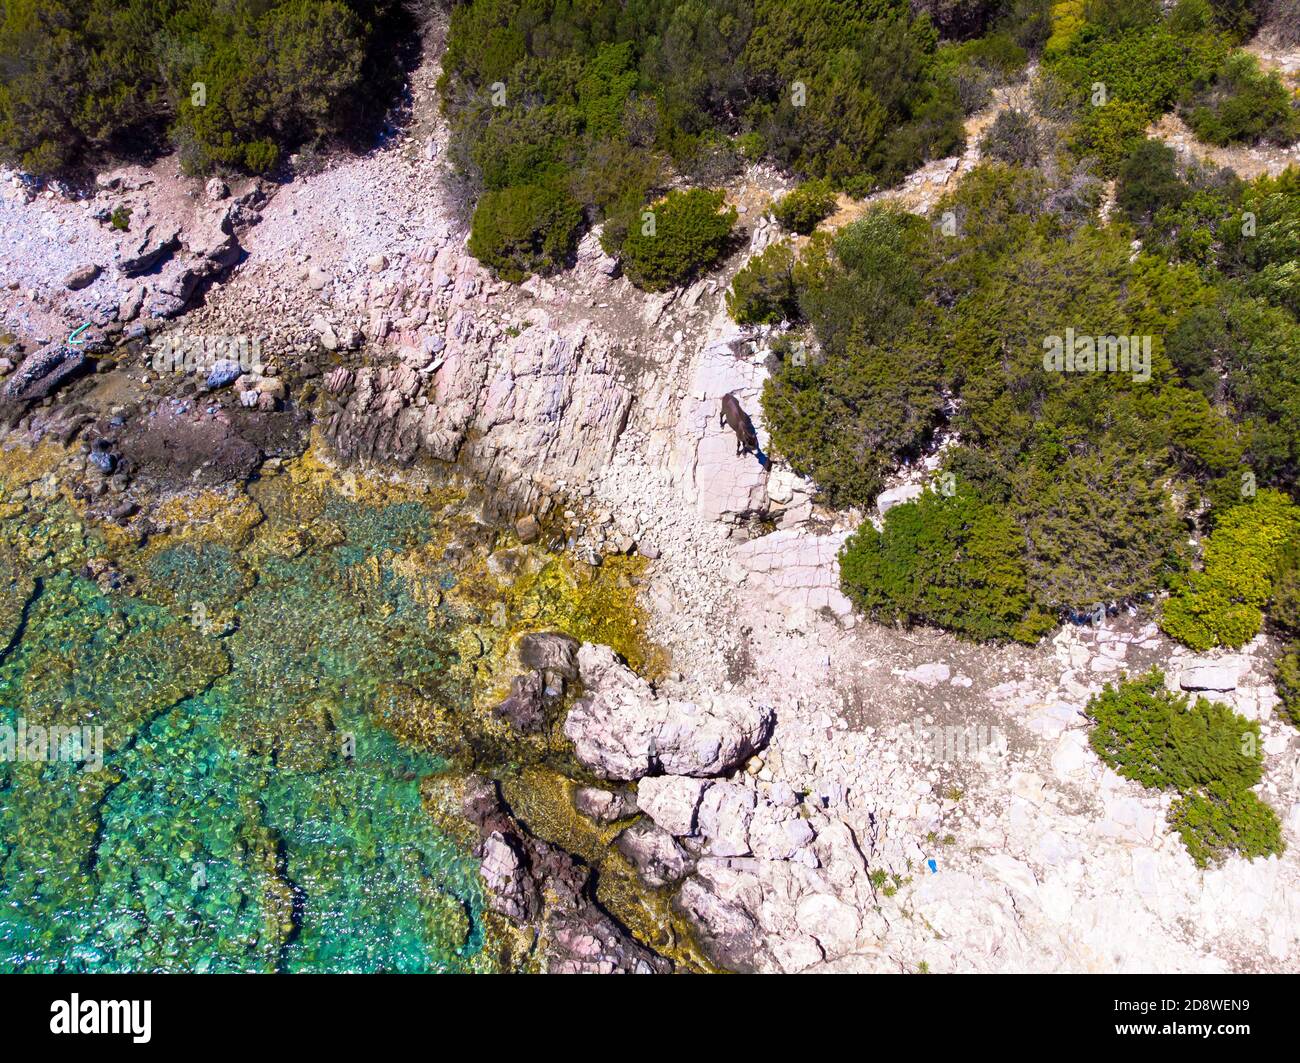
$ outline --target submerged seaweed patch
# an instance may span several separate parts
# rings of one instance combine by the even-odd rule
[[[523,630],[552,626],[613,645],[639,666],[647,664],[634,607],[636,562],[616,561],[591,571],[540,553],[504,567],[487,563],[497,534],[464,511],[461,495],[337,474],[309,456],[241,492],[202,492],[157,506],[149,536],[86,521],[57,480],[58,457],[8,454],[0,464],[7,508],[0,516],[0,723],[103,727],[103,769],[70,763],[0,762],[0,969],[56,971],[489,970],[538,962],[532,948],[488,910],[467,839],[430,810],[424,781],[473,769],[510,772],[529,755],[489,711],[493,692],[516,668],[510,648]],[[636,903],[620,894],[613,902],[633,915]]]

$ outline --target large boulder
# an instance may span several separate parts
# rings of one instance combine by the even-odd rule
[[[552,973],[668,973],[673,963],[639,944],[631,934],[595,901],[590,868],[568,852],[532,834],[514,815],[494,781],[482,776],[470,776],[462,782],[461,812],[478,831],[480,841],[476,849],[490,907],[516,924],[535,928],[541,938],[547,970]]]
[[[692,923],[698,942],[712,961],[725,968],[742,973],[750,973],[764,969],[762,941],[762,932],[754,917],[744,904],[724,896],[739,876],[737,872],[721,868],[711,868],[707,874],[698,874],[687,878],[673,901],[674,907]]]
[[[579,648],[579,642],[570,636],[560,633],[530,633],[521,638],[518,650],[519,661],[527,667],[543,673],[550,672],[570,681],[578,677],[577,655]]]
[[[61,343],[48,346],[27,356],[15,372],[6,380],[0,395],[0,403],[16,405],[20,407],[47,397],[64,382],[88,369],[88,360],[83,350]]]
[[[665,830],[646,820],[642,820],[620,833],[615,845],[636,868],[640,878],[649,887],[658,888],[678,882],[689,872],[691,865],[689,856],[683,847]]]
[[[700,832],[707,838],[713,855],[723,857],[737,857],[749,855],[751,851],[749,830],[756,806],[755,792],[737,783],[719,783],[710,787],[702,801],[698,815]]]
[[[637,803],[633,795],[625,791],[612,791],[596,787],[580,787],[575,792],[573,797],[575,809],[581,814],[600,823],[610,823],[635,815],[638,810]]]
[[[1184,691],[1195,691],[1228,692],[1236,689],[1242,675],[1247,669],[1247,663],[1238,657],[1230,657],[1218,661],[1204,662],[1197,662],[1183,668],[1179,676],[1179,684]]]
[[[167,226],[148,225],[140,237],[124,247],[124,254],[117,264],[118,271],[126,276],[135,276],[152,269],[179,249],[181,230],[179,225],[172,224]]]
[[[705,703],[658,697],[650,686],[620,661],[609,647],[584,643],[578,653],[578,668],[586,693],[573,704],[564,724],[564,734],[573,743],[575,755],[582,764],[600,777],[628,781],[655,774],[713,777],[734,772],[767,743],[775,719],[770,707],[756,705],[739,696],[718,696]]]
[[[705,788],[710,785],[707,780],[682,776],[659,776],[643,778],[637,788],[637,806],[653,819],[655,823],[674,835],[681,837],[693,835],[696,831],[697,814]]]
[[[96,264],[90,263],[75,268],[64,277],[64,286],[70,290],[76,291],[86,288],[96,280],[101,272],[101,267]]]
[[[539,734],[545,727],[545,703],[542,678],[536,671],[516,676],[512,679],[511,692],[493,711],[508,722],[521,734]]]

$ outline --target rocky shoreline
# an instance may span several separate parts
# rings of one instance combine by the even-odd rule
[[[662,675],[638,676],[607,646],[560,637],[520,644],[520,672],[497,715],[521,736],[555,718],[574,755],[575,811],[604,830],[649,892],[667,897],[712,964],[737,971],[987,971],[1290,970],[1300,963],[1300,744],[1274,714],[1265,638],[1232,655],[1192,656],[1157,633],[1146,616],[1118,616],[1099,629],[1067,627],[1038,647],[971,647],[938,632],[900,632],[857,621],[838,588],[837,547],[866,513],[833,514],[815,505],[813,485],[780,465],[765,470],[716,424],[719,397],[734,392],[758,424],[769,332],[732,326],[721,297],[747,251],[685,291],[651,296],[635,290],[588,237],[571,273],[514,287],[495,281],[464,249],[464,233],[443,194],[446,135],[435,108],[436,56],[413,73],[413,122],[394,145],[279,186],[210,187],[180,179],[170,161],[105,176],[93,198],[64,197],[5,175],[0,221],[15,237],[3,260],[5,446],[51,439],[83,448],[79,484],[94,515],[140,537],[155,530],[159,497],[246,480],[320,441],[341,467],[431,472],[470,486],[525,542],[541,538],[586,566],[631,553],[649,562],[638,595],[650,618],[644,635],[670,655]],[[1263,725],[1267,798],[1280,812],[1290,846],[1284,856],[1199,871],[1163,822],[1168,800],[1112,773],[1088,747],[1082,708],[1107,680],[1158,665],[1174,687],[1207,692]],[[594,899],[599,868],[531,829],[492,779],[464,779],[461,800],[498,914],[538,931],[550,970],[661,971],[671,964]],[[179,333],[257,339],[261,361],[231,377],[153,369],[150,343]],[[764,207],[782,179],[756,166],[729,190],[755,252],[775,231]],[[970,154],[930,166],[904,189],[904,204],[919,210],[976,161]],[[129,230],[113,228],[111,209],[130,207]],[[921,463],[893,486],[919,490]],[[79,345],[64,339],[83,322],[91,324]]]

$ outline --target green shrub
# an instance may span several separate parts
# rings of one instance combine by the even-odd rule
[[[1288,540],[1279,550],[1273,582],[1273,598],[1268,612],[1272,622],[1293,635],[1300,636],[1300,537]]]
[[[1157,587],[1176,566],[1185,532],[1158,478],[1158,465],[1140,462],[1128,442],[1105,435],[1091,445],[1063,455],[1035,454],[1012,474],[1014,512],[1027,537],[1030,578],[1036,601],[1046,610],[1087,609],[1097,604],[1136,599]]]
[[[1232,790],[1219,783],[1175,799],[1169,810],[1169,823],[1179,834],[1196,865],[1205,868],[1220,864],[1234,854],[1250,859],[1280,854],[1284,849],[1279,818],[1274,810],[1250,790]]]
[[[1212,266],[1227,232],[1241,223],[1239,213],[1234,210],[1229,194],[1214,189],[1186,186],[1181,201],[1161,206],[1150,220],[1150,230],[1147,234],[1150,248],[1174,261],[1192,263],[1198,266]],[[1177,194],[1170,188],[1170,194]]]
[[[1160,209],[1179,207],[1191,191],[1177,173],[1177,154],[1160,140],[1144,139],[1129,153],[1119,168],[1116,191],[1116,205],[1128,219],[1136,223],[1149,222]]]
[[[518,282],[534,272],[548,272],[563,266],[574,250],[582,216],[580,207],[563,190],[553,186],[519,185],[486,192],[475,210],[468,248],[474,256],[497,272],[503,279]]]
[[[1122,30],[1091,25],[1077,35],[1062,55],[1048,59],[1047,67],[1074,88],[1079,103],[1091,107],[1095,84],[1105,85],[1106,101],[1099,109],[1103,110],[1115,103],[1129,103],[1152,119],[1172,108],[1186,93],[1207,86],[1223,65],[1230,50],[1229,40],[1213,32],[1188,35],[1175,32],[1167,22],[1158,22]]]
[[[1250,789],[1262,779],[1263,761],[1259,724],[1240,716],[1221,703],[1199,698],[1191,705],[1187,695],[1169,692],[1158,669],[1115,686],[1109,684],[1090,700],[1085,713],[1093,723],[1090,743],[1101,759],[1120,774],[1152,789],[1173,790],[1178,794],[1169,811],[1169,824],[1179,833],[1192,859],[1201,867],[1218,864],[1234,853],[1250,859],[1282,852],[1279,818]]]
[[[1146,129],[1152,118],[1151,110],[1139,103],[1114,99],[1106,105],[1088,108],[1076,128],[1070,146],[1080,156],[1095,159],[1100,172],[1108,176],[1116,174],[1124,159],[1133,153],[1145,135]]]
[[[1290,144],[1300,136],[1300,110],[1294,105],[1291,94],[1275,72],[1262,72],[1254,55],[1239,52],[1230,57],[1211,87],[1193,95],[1180,108],[1181,115],[1198,138],[1205,142],[1221,146],[1233,143],[1255,144],[1265,141],[1280,145]]]
[[[1282,493],[1264,488],[1250,501],[1234,507],[1222,516],[1204,545],[1202,571],[1187,574],[1163,607],[1160,625],[1166,633],[1200,652],[1218,645],[1239,647],[1258,634],[1263,622],[1263,610],[1273,594],[1273,583],[1283,546],[1300,531],[1300,510]]]
[[[1214,23],[1213,11],[1208,0],[1179,0],[1170,12],[1169,25],[1176,33],[1189,34],[1198,33],[1210,28]]]
[[[1237,223],[1228,229],[1221,264],[1226,271],[1242,279],[1250,291],[1300,317],[1300,168],[1293,165],[1276,177],[1262,176],[1249,186],[1242,198]],[[1255,220],[1251,231],[1246,231],[1241,221],[1247,213]]]
[[[1278,712],[1294,726],[1300,729],[1300,643],[1292,642],[1273,664],[1273,678],[1279,699]]]
[[[1297,471],[1300,467],[1300,372],[1300,326],[1290,314],[1232,286],[1218,293],[1213,300],[1186,313],[1166,337],[1166,353],[1188,380],[1217,402],[1229,397],[1234,420],[1241,426],[1247,465],[1234,476],[1238,499],[1246,467],[1259,484],[1295,491]],[[1217,232],[1235,232],[1241,216],[1224,205],[1225,216]]]
[[[1089,24],[1101,30],[1108,35],[1117,35],[1148,28],[1159,22],[1161,15],[1161,0],[1087,0],[1084,10]]]
[[[1255,785],[1262,778],[1263,754],[1258,723],[1245,719],[1223,704],[1200,697],[1191,705],[1187,694],[1175,694],[1165,687],[1163,674],[1156,670],[1115,686],[1109,683],[1089,701],[1085,712],[1093,724],[1090,743],[1101,759],[1121,775],[1154,789],[1170,789],[1185,793],[1218,781],[1240,791]]]
[[[867,521],[846,542],[840,556],[842,589],[860,611],[879,621],[935,624],[977,640],[1014,638],[1030,606],[1023,552],[1023,536],[1009,515],[964,493],[949,495],[927,490],[917,500],[892,507],[885,515],[880,533]]]
[[[962,39],[980,36],[986,31],[1000,12],[1002,5],[1000,0],[913,0],[913,11],[926,13],[943,37]]]
[[[771,450],[784,456],[796,470],[815,479],[825,499],[834,505],[867,505],[882,488],[885,476],[901,457],[918,453],[936,423],[942,406],[937,358],[923,335],[904,343],[881,346],[855,342],[805,366],[783,363],[764,386],[763,405],[771,430]]]
[[[1012,107],[1000,111],[980,142],[980,150],[985,156],[1007,164],[1021,166],[1036,166],[1041,158],[1046,144],[1044,131],[1033,114],[1028,111]]]
[[[1257,13],[1268,6],[1266,0],[1207,0],[1214,24],[1231,35],[1234,39],[1243,41],[1249,38],[1258,21]]]
[[[1220,70],[1231,46],[1228,38],[1210,29],[1190,30],[1195,20],[1177,11],[1162,20],[1158,4],[1144,0],[1109,0],[1086,3],[1074,1],[1056,4],[1056,29],[1046,48],[1044,66],[1047,78],[1077,117],[1067,142],[1079,156],[1097,159],[1103,174],[1112,175],[1136,146],[1148,125],[1187,94],[1205,88]]]
[[[778,223],[787,230],[804,235],[810,234],[820,222],[831,215],[836,210],[836,197],[828,181],[807,181],[775,202],[771,208]]]
[[[470,197],[508,185],[547,185],[570,173],[569,188],[592,222],[604,221],[604,245],[615,254],[631,234],[630,276],[636,275],[636,255],[651,251],[640,235],[639,207],[663,187],[667,164],[697,186],[718,186],[744,162],[766,156],[798,174],[859,194],[902,178],[927,158],[947,155],[962,143],[961,109],[955,91],[936,61],[937,35],[928,19],[912,15],[905,0],[657,0],[653,3],[596,0],[577,5],[550,0],[470,0],[452,5],[441,89],[453,134],[449,154]],[[677,263],[651,268],[650,286],[676,284]],[[991,49],[1005,60],[1006,44]]]
[[[999,32],[988,36],[956,43],[942,43],[936,55],[936,69],[952,83],[965,114],[973,114],[991,103],[993,89],[1012,83],[1019,77],[1027,65],[1028,57],[1026,50],[1009,32]]]
[[[802,255],[794,271],[802,315],[813,323],[823,346],[835,352],[852,342],[873,342],[890,337],[910,319],[921,293],[920,267],[928,253],[929,229],[921,219],[897,210],[873,210],[830,235],[817,233]]]
[[[18,0],[0,7],[0,158],[39,173],[96,163],[115,154],[139,155],[171,145],[179,149],[182,165],[196,173],[224,167],[263,172],[274,167],[285,149],[322,139],[351,137],[362,127],[369,129],[396,89],[400,62],[394,42],[412,29],[408,14],[393,0],[268,0],[254,4],[214,4],[197,0]]]
[[[725,196],[722,191],[693,189],[686,191],[671,191],[668,196],[647,208],[639,225],[633,224],[620,249],[624,272],[634,284],[647,290],[658,291],[683,284],[717,261],[727,246],[736,217],[734,208],[722,209]]]
[[[809,177],[824,177],[851,194],[862,196],[877,186],[898,181],[927,158],[942,157],[958,149],[963,139],[961,104],[955,91],[934,65],[937,35],[927,19],[911,19],[905,0],[755,0],[753,29],[741,58],[752,100],[747,111],[748,124],[762,133],[776,162]],[[801,106],[791,94],[797,81],[808,89]]]
[[[749,260],[737,274],[730,289],[726,294],[726,303],[730,317],[739,324],[773,324],[797,318],[799,310],[793,278],[795,255],[789,244],[776,242]]]

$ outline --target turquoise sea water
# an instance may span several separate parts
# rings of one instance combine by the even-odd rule
[[[420,504],[365,505],[333,496],[312,519],[336,531],[332,539],[308,536],[295,549],[239,552],[221,545],[180,543],[151,556],[142,580],[115,591],[82,575],[83,557],[100,552],[61,501],[28,507],[28,514],[6,520],[0,543],[0,585],[10,604],[0,640],[0,725],[85,725],[104,728],[104,770],[88,771],[69,763],[0,763],[0,971],[448,971],[489,968],[476,863],[438,829],[421,803],[420,780],[444,768],[439,759],[386,731],[379,706],[408,691],[455,711],[469,694],[451,674],[453,623],[429,625],[426,608],[389,569],[370,582],[353,578],[365,562],[386,550],[410,550],[435,534],[430,511]],[[448,586],[456,576],[450,569],[433,574]]]

